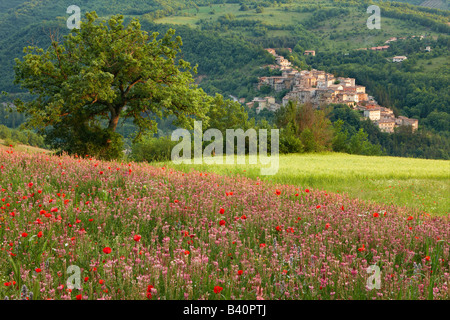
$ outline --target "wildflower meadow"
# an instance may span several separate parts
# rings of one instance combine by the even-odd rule
[[[450,299],[450,293],[450,225],[449,216],[430,216],[418,210],[371,203],[303,185],[283,185],[240,176],[227,176],[198,171],[184,172],[143,163],[107,162],[88,157],[55,156],[41,152],[32,154],[0,146],[0,299],[19,299],[94,300],[98,299],[151,300],[239,300],[307,300]],[[379,268],[378,275],[371,271]]]

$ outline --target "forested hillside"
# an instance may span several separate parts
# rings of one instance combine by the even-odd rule
[[[419,119],[420,129],[427,132],[423,137],[433,135],[429,141],[443,141],[437,149],[444,150],[448,147],[450,119],[448,89],[449,85],[450,13],[445,7],[447,1],[401,1],[406,3],[386,1],[324,0],[274,0],[241,1],[231,0],[165,1],[159,0],[131,1],[83,0],[77,4],[83,13],[94,10],[103,18],[119,13],[124,15],[126,22],[137,16],[145,30],[162,34],[170,28],[176,29],[176,35],[182,36],[183,44],[180,57],[199,67],[195,81],[210,95],[223,94],[226,99],[231,95],[249,101],[257,96],[268,94],[257,90],[256,85],[259,76],[278,75],[279,71],[271,71],[263,66],[274,63],[274,58],[263,49],[269,47],[276,48],[295,65],[302,69],[314,68],[334,73],[338,76],[354,77],[382,105],[393,109],[397,114]],[[30,46],[49,47],[52,38],[60,41],[69,31],[66,26],[66,21],[70,14],[65,11],[73,2],[66,0],[55,2],[49,0],[13,1],[0,3],[0,91],[8,91],[8,97],[0,96],[0,101],[10,101],[19,96],[23,99],[30,99],[29,95],[14,84],[14,58],[23,56],[23,47]],[[381,29],[369,29],[366,24],[368,16],[367,7],[372,4],[380,5],[381,11]],[[391,43],[389,50],[378,52],[357,49],[383,45],[393,37],[400,39]],[[248,110],[251,117],[272,121],[273,115],[265,112],[257,116],[252,110]],[[134,132],[131,123],[126,123],[117,129],[127,136]],[[394,55],[408,56],[408,60],[400,64],[393,64],[391,60]],[[161,120],[162,132],[170,128],[170,122]],[[316,50],[316,56],[304,56],[304,50]],[[285,92],[271,92],[279,102]],[[395,149],[390,142],[385,144],[386,149]],[[425,46],[431,46],[431,52],[425,52]],[[372,142],[378,141],[372,133]],[[404,154],[391,151],[396,155]]]

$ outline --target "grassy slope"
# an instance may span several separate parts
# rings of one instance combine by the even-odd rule
[[[260,178],[278,183],[295,185],[301,188],[321,189],[332,192],[344,192],[352,197],[376,202],[410,207],[438,215],[447,215],[450,211],[450,200],[448,196],[450,189],[450,161],[386,157],[371,157],[332,153],[328,154],[281,155],[279,171],[275,176],[260,176],[260,165],[175,165],[168,162],[168,166],[187,171],[194,169],[202,171],[233,175],[240,174],[252,178]],[[161,162],[157,165],[166,165]]]
[[[16,143],[16,144],[13,149],[18,151],[25,152],[33,154],[34,153],[45,153],[50,154],[53,152],[52,151],[44,149],[37,147],[27,145],[19,144]],[[2,139],[0,139],[0,152],[3,152],[7,150],[11,150],[12,149],[4,145],[4,140]]]

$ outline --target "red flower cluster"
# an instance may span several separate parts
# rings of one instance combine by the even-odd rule
[[[153,285],[148,285],[147,289],[147,293],[146,295],[148,299],[152,299],[151,289],[154,288]]]

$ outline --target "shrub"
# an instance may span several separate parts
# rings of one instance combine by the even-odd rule
[[[178,144],[178,141],[173,141],[168,137],[161,137],[157,138],[153,137],[144,137],[140,142],[134,143],[132,147],[132,151],[130,157],[135,161],[144,161],[151,162],[166,161],[171,159],[171,151],[174,146]]]
[[[300,153],[304,151],[304,147],[302,143],[298,137],[296,135],[292,127],[288,126],[280,135],[280,153],[284,154],[293,153]]]
[[[13,148],[16,144],[16,142],[15,142],[9,138],[6,138],[5,140],[4,138],[3,145],[8,146],[13,146]]]

